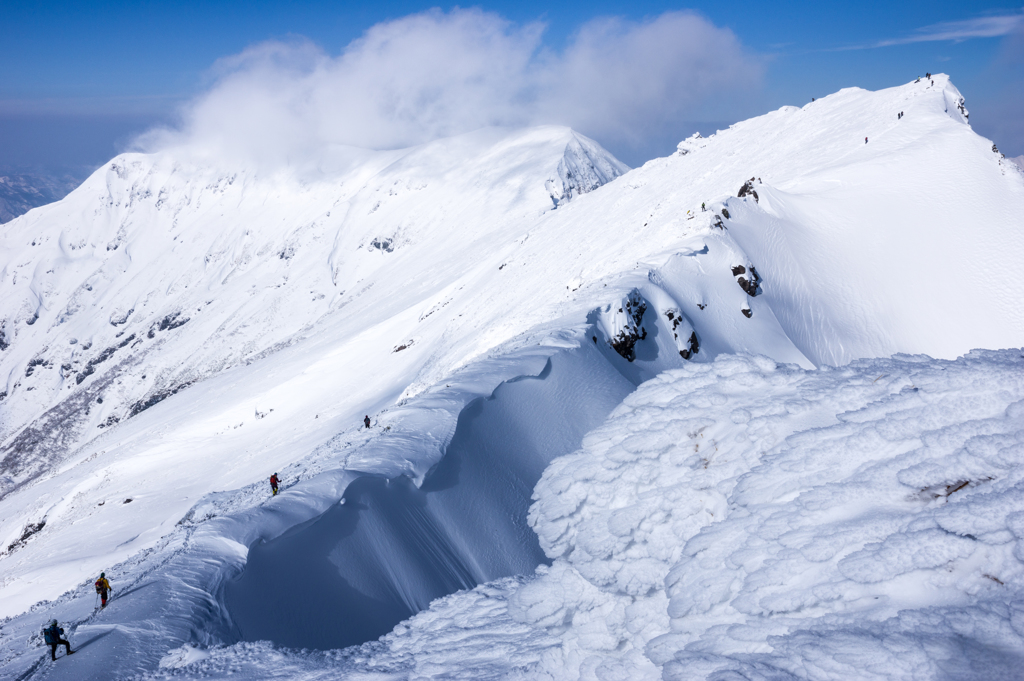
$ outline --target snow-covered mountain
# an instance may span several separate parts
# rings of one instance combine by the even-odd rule
[[[1014,351],[957,357],[974,348],[1013,348],[1023,339],[1024,175],[969,128],[964,100],[945,76],[877,92],[853,89],[683,141],[676,154],[630,171],[594,142],[565,128],[481,131],[400,151],[330,150],[317,176],[220,166],[175,152],[117,157],[61,202],[32,211],[3,227],[0,281],[0,575],[0,646],[5,672],[20,678],[122,678],[136,673],[216,678],[240,666],[261,679],[260,661],[276,656],[299,679],[350,673],[487,677],[642,678],[694,669],[810,677],[802,631],[840,649],[843,636],[898,637],[955,617],[1006,628],[997,645],[1014,644],[1007,597],[1024,585],[1013,545],[1024,368]],[[83,654],[54,666],[27,645],[44,615],[72,623]],[[285,656],[259,641],[325,650],[375,639],[422,610],[382,641],[346,653]],[[105,568],[118,590],[112,607],[94,614],[90,581]],[[840,494],[887,495],[885,522]],[[978,593],[985,617],[950,613]],[[957,468],[965,454],[991,440],[994,450]],[[279,471],[284,492],[269,500],[266,478]],[[962,543],[991,535],[983,556]],[[833,527],[831,544],[804,527]]]

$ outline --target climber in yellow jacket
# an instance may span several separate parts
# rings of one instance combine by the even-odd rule
[[[96,580],[95,585],[96,592],[100,595],[102,603],[101,607],[105,607],[108,599],[108,592],[112,591],[109,581],[105,577],[105,573],[101,573],[100,577]]]

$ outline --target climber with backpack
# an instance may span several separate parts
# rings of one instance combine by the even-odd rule
[[[101,573],[100,577],[95,581],[95,588],[101,599],[101,608],[106,608],[108,597],[108,592],[112,591],[112,588],[109,582],[105,577],[105,573]]]
[[[272,496],[276,496],[278,493],[279,480],[278,475],[276,472],[270,477],[270,484],[272,488]]]
[[[64,629],[60,628],[56,619],[52,619],[47,627],[43,629],[44,642],[51,647],[51,658],[54,662],[56,658],[56,650],[59,645],[64,645],[66,650],[66,655],[73,654],[69,641],[63,638]]]

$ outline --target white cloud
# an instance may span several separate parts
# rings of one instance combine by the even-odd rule
[[[1017,13],[979,17],[961,21],[943,22],[916,29],[912,34],[899,38],[882,40],[871,43],[840,48],[836,51],[869,49],[925,42],[960,42],[975,38],[989,38],[1006,36],[1014,33],[1024,26],[1024,13]]]
[[[599,18],[584,25],[561,52],[543,46],[543,24],[516,25],[488,11],[457,9],[447,13],[435,10],[376,25],[334,58],[307,41],[262,43],[216,64],[214,86],[183,109],[180,129],[153,131],[139,140],[143,148],[185,147],[205,155],[252,162],[299,165],[313,161],[327,145],[348,145],[377,149],[402,147],[491,125],[516,126],[549,123],[570,125],[615,149],[640,153],[693,131],[679,127],[683,121],[719,119],[759,86],[762,70],[759,60],[746,52],[734,34],[693,13],[671,12],[641,23]]]

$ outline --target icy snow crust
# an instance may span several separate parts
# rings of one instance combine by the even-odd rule
[[[1012,679],[1019,678],[1024,632],[1024,353],[977,351],[953,362],[913,356],[855,362],[840,369],[806,370],[760,357],[728,356],[666,372],[629,395],[604,424],[586,436],[581,450],[555,460],[537,486],[529,519],[552,563],[529,578],[503,580],[440,599],[378,642],[340,652],[313,655],[246,643],[213,651],[201,662],[173,668],[185,652],[172,652],[164,672],[146,678],[424,679]]]
[[[613,179],[626,169],[591,141],[565,129],[489,130],[389,153],[337,148],[317,177],[266,176],[253,169],[222,169],[167,155],[118,157],[67,198],[10,222],[0,236],[0,542],[0,665],[13,678],[111,678],[187,663],[273,620],[262,612],[234,617],[226,607],[233,588],[260,587],[257,563],[302,534],[295,556],[322,559],[339,546],[358,546],[365,563],[345,567],[365,576],[414,534],[401,518],[422,501],[440,559],[407,558],[378,587],[402,617],[442,592],[514,572],[540,557],[535,538],[522,528],[527,498],[461,484],[431,492],[431,471],[444,479],[444,453],[464,445],[484,461],[460,482],[486,479],[490,461],[507,468],[512,490],[527,490],[549,459],[572,450],[630,388],[670,368],[751,352],[805,368],[904,351],[952,358],[974,347],[1013,347],[1023,337],[1022,284],[1024,178],[968,127],[962,98],[944,76],[880,92],[846,90],[798,109],[792,106],[681,145],[680,152]],[[417,650],[417,627],[476,622],[482,636],[515,633],[516,664],[542,663],[562,676],[588,672],[560,636],[599,629],[565,610],[561,626],[511,616],[529,609],[517,576],[440,600],[448,615],[420,613],[400,637],[362,660]],[[353,481],[373,487],[368,475],[406,492],[413,505],[384,502],[357,514],[362,528],[389,526],[389,538],[358,531],[332,545],[327,521]],[[83,654],[54,666],[37,649],[39,622],[51,616],[67,623]],[[90,584],[102,568],[113,579],[117,601],[95,614]],[[633,642],[621,659],[646,671],[672,662]],[[522,543],[490,542],[477,530],[489,513],[507,517],[500,530]],[[276,469],[287,481],[281,495],[269,501],[266,479]],[[335,645],[345,633],[309,633],[305,646]],[[501,425],[475,432],[472,415],[489,398],[494,409],[479,422]],[[461,661],[418,653],[416,664],[459,665]],[[567,435],[530,443],[526,435],[555,433],[571,417]],[[436,565],[456,577],[425,588]],[[230,648],[257,659],[266,643]],[[652,574],[642,561],[632,568],[640,585]],[[556,546],[536,515],[542,548]],[[543,386],[533,397],[514,397],[528,384]],[[361,429],[362,414],[372,415],[374,429]],[[254,572],[242,573],[252,546]],[[559,408],[526,409],[536,400]]]

